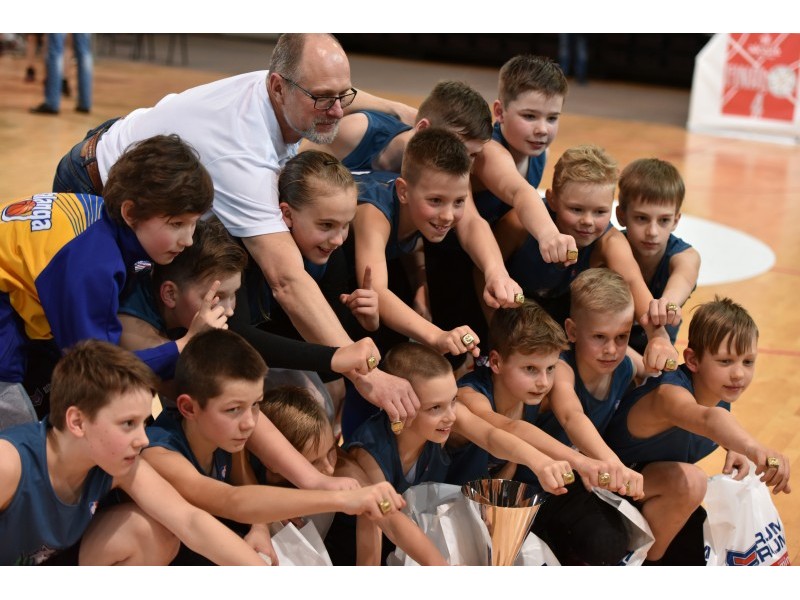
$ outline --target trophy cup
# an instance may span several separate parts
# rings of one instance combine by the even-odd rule
[[[536,493],[532,486],[517,481],[497,479],[479,479],[464,484],[461,489],[463,495],[478,507],[481,518],[488,530],[491,541],[491,547],[489,551],[490,565],[495,566],[509,566],[513,564],[538,510],[545,498],[544,493]]]

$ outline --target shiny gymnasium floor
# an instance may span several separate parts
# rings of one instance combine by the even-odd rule
[[[687,190],[683,221],[676,232],[698,248],[704,260],[699,285],[684,309],[687,316],[694,305],[712,299],[715,294],[733,297],[750,311],[760,328],[758,369],[752,386],[734,407],[734,414],[749,431],[769,446],[784,451],[800,474],[800,315],[794,299],[800,285],[800,147],[737,140],[688,133],[685,127],[689,98],[688,91],[590,81],[587,87],[572,86],[541,189],[549,185],[553,164],[564,148],[590,141],[605,147],[623,166],[637,157],[656,156],[673,162],[683,174]],[[271,47],[267,42],[188,35],[185,66],[180,37],[175,39],[171,66],[165,64],[169,39],[165,33],[143,43],[140,58],[133,61],[134,40],[132,35],[118,36],[113,45],[107,35],[95,39],[94,107],[91,115],[74,113],[74,99],[65,97],[60,116],[31,115],[27,109],[41,102],[43,66],[39,64],[36,83],[23,83],[24,57],[7,52],[0,57],[0,198],[7,200],[50,190],[55,165],[62,155],[94,125],[138,107],[151,106],[165,95],[232,74],[266,68]],[[355,55],[350,57],[354,85],[416,106],[439,79],[461,79],[473,85],[491,102],[496,96],[496,71],[492,69],[404,61]],[[774,498],[785,526],[791,563],[800,565],[800,491]],[[718,473],[724,460],[720,449],[701,463],[710,475]],[[678,350],[685,348],[686,328],[680,330]],[[75,70],[67,71],[75,90]]]

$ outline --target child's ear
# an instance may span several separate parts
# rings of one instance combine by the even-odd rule
[[[74,405],[67,407],[65,415],[65,429],[77,437],[82,438],[84,435],[84,426],[86,418],[82,411]]]
[[[136,222],[136,220],[133,216],[135,205],[133,200],[128,199],[123,201],[120,210],[121,216],[124,221],[129,227],[133,228]]]
[[[688,368],[692,373],[696,373],[699,369],[699,360],[694,350],[688,347],[683,351],[684,361]]]
[[[576,325],[574,321],[570,316],[565,321],[565,329],[567,336],[568,340],[573,343],[576,341]]]
[[[399,201],[404,204],[407,204],[407,193],[408,185],[405,179],[398,177],[395,181],[395,185]]]
[[[284,222],[290,230],[292,227],[292,208],[285,202],[280,202],[279,207],[281,211]]]
[[[177,303],[178,289],[176,283],[168,280],[161,284],[159,291],[161,301],[166,308],[174,309]]]
[[[488,357],[489,363],[490,368],[494,374],[499,374],[500,365],[501,361],[501,358],[499,354],[496,350],[491,350]]]
[[[616,209],[616,213],[617,221],[624,227],[628,226],[626,225],[625,212],[620,205],[617,205]]]
[[[677,212],[675,216],[674,222],[672,227],[670,231],[674,232],[680,220],[682,212]]]
[[[431,126],[430,120],[426,118],[422,118],[415,124],[414,129],[418,132],[428,128]]]
[[[176,406],[182,416],[186,419],[190,420],[196,417],[200,410],[199,405],[192,397],[187,394],[180,394],[176,401]]]
[[[549,207],[554,210],[557,203],[556,195],[553,192],[551,188],[547,188],[545,192],[545,198]]]
[[[492,107],[492,113],[495,121],[502,124],[503,120],[504,111],[502,103],[500,100],[494,100]]]

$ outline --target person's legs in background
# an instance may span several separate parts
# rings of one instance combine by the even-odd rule
[[[93,59],[91,45],[91,33],[72,33],[73,45],[73,51],[77,65],[78,83],[78,94],[76,111],[87,113],[91,111],[92,103]]]

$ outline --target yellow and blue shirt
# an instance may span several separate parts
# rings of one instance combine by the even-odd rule
[[[118,344],[121,332],[117,311],[126,283],[136,264],[151,261],[131,228],[112,220],[104,208],[102,197],[85,194],[48,193],[0,204],[0,353],[0,381],[22,382],[26,367],[25,347],[30,340],[53,340],[62,350],[83,339],[98,339]],[[160,376],[171,377],[178,354],[176,343],[170,342],[161,346],[137,352],[138,356]]]

